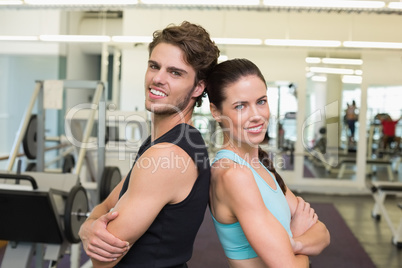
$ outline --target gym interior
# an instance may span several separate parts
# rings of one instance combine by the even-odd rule
[[[148,57],[147,47],[154,31],[185,20],[202,25],[209,33],[221,51],[220,61],[236,58],[248,58],[260,68],[267,81],[267,93],[271,116],[264,146],[289,188],[312,204],[331,233],[331,245],[319,256],[311,258],[311,267],[402,267],[402,168],[401,163],[402,103],[402,2],[382,1],[302,1],[180,1],[97,1],[0,1],[0,173],[0,267],[92,267],[80,244],[78,230],[92,208],[104,199],[130,170],[139,146],[150,133],[150,116],[144,107],[144,78]],[[198,235],[189,267],[228,267],[207,213]],[[206,97],[202,106],[195,109],[192,121],[204,136],[212,160],[221,145],[221,133],[210,113]]]

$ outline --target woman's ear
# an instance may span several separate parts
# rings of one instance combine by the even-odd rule
[[[197,84],[193,92],[192,97],[195,97],[196,98],[202,95],[205,89],[205,82],[204,80],[200,80]]]
[[[221,122],[221,114],[217,107],[212,103],[210,103],[210,108],[211,114],[215,120],[219,123]]]

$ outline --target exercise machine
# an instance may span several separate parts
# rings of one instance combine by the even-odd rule
[[[392,221],[387,210],[384,205],[384,201],[388,195],[402,195],[402,182],[384,182],[376,181],[372,182],[370,186],[373,198],[374,198],[375,202],[372,212],[372,217],[379,221],[382,215],[383,216],[392,233],[392,243],[399,248],[402,248],[402,215],[400,218],[399,223],[397,227],[395,225]],[[402,209],[402,205],[398,203],[395,207]]]

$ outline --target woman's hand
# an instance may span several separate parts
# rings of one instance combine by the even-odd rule
[[[309,203],[304,201],[301,197],[297,197],[298,203],[296,209],[296,210],[293,215],[290,226],[293,236],[293,237],[297,237],[302,235],[303,234],[312,226],[317,223],[318,219],[318,217],[313,208],[311,208]]]

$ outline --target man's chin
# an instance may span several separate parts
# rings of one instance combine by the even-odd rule
[[[159,115],[166,115],[166,116],[179,113],[181,112],[177,107],[170,105],[156,104],[152,104],[154,105],[146,105],[146,110],[154,114]]]

